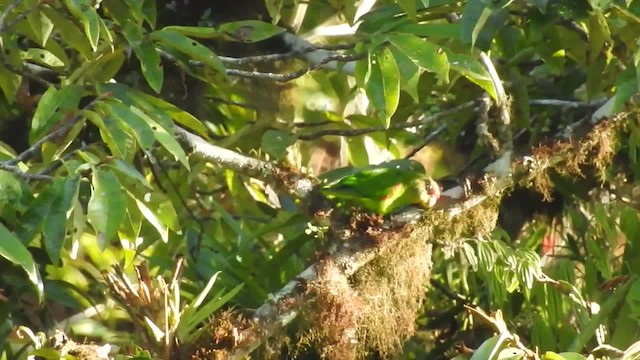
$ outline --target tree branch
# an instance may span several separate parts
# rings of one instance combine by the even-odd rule
[[[21,153],[14,159],[4,162],[8,165],[14,165],[27,160],[36,155],[40,150],[43,144],[53,139],[64,135],[77,123],[84,117],[83,111],[94,107],[97,103],[110,96],[111,95],[107,93],[98,97],[77,112],[78,113],[65,124],[56,130],[43,137],[26,150]]]
[[[259,335],[240,347],[229,357],[233,359],[243,359],[277,331],[293,321],[298,314],[301,307],[308,299],[309,295],[305,292],[305,284],[318,280],[318,274],[322,261],[310,266],[277,292],[271,295],[265,303],[256,310],[253,318],[262,330]],[[338,251],[323,258],[323,262],[329,261],[343,270],[344,276],[351,276],[375,257],[384,248],[375,246],[365,248],[353,246],[353,242]],[[507,189],[514,184],[514,180],[510,172],[504,176],[495,178],[487,186],[484,193],[473,195],[457,203],[453,203],[447,208],[443,210],[449,218],[454,218],[463,214],[470,209],[481,204],[490,197]],[[411,208],[406,211],[391,217],[391,223],[398,222],[404,224],[415,221],[421,218],[420,211],[416,213],[416,209]],[[525,178],[529,173],[529,165],[521,158],[508,165],[517,169],[515,173],[520,177]],[[496,166],[496,164],[504,161],[504,156],[485,168],[486,171]],[[571,154],[561,153],[553,162],[557,163]],[[458,186],[446,191],[443,195],[459,191]],[[624,117],[620,117],[612,121],[619,121]],[[384,243],[388,246],[393,241],[389,241]],[[394,241],[402,241],[400,238]]]
[[[356,136],[374,132],[382,131],[395,130],[424,126],[441,120],[449,116],[470,108],[476,105],[476,101],[470,101],[435,114],[427,115],[422,115],[417,121],[408,121],[392,125],[388,127],[381,126],[359,129],[329,129],[323,130],[310,134],[299,135],[297,139],[305,141],[314,140],[321,137],[333,135],[342,136]]]
[[[189,147],[196,153],[210,162],[218,165],[224,168],[233,170],[240,173],[278,185],[284,185],[287,191],[292,191],[302,198],[306,197],[311,191],[314,185],[311,179],[301,174],[290,179],[279,170],[280,169],[271,163],[240,154],[231,150],[211,144],[204,139],[179,127],[175,127],[175,132],[178,140]]]

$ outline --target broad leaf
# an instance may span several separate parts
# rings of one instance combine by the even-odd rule
[[[244,20],[235,22],[225,23],[219,26],[220,33],[223,33],[233,40],[249,43],[261,41],[272,37],[285,31],[285,29],[269,23],[255,20]]]
[[[128,21],[123,28],[123,33],[136,55],[140,61],[142,73],[152,89],[158,93],[159,93],[162,87],[164,77],[164,73],[161,64],[160,56],[149,40],[142,35],[141,27],[136,24]]]
[[[25,270],[30,281],[35,287],[38,295],[39,301],[43,301],[43,292],[44,290],[43,283],[33,258],[27,249],[19,239],[1,223],[0,224],[0,246],[0,255],[12,263],[20,266]]]
[[[152,39],[177,50],[189,56],[193,59],[201,62],[219,72],[225,74],[225,69],[223,64],[221,61],[211,50],[200,43],[180,33],[172,31],[159,30],[152,33],[150,35]]]
[[[57,91],[54,87],[50,87],[43,95],[38,103],[38,106],[32,120],[30,139],[32,142],[42,137],[45,133],[49,132],[50,128],[56,123],[63,120],[63,115],[57,109],[76,109],[83,91],[82,87],[76,86],[66,86]]]
[[[384,48],[381,54],[377,58],[382,76],[385,104],[385,127],[389,127],[392,115],[394,114],[398,107],[400,95],[400,74],[398,66],[392,53],[388,48]]]
[[[126,210],[126,200],[122,189],[120,183],[112,170],[98,168],[94,170],[92,183],[93,187],[91,198],[88,205],[88,219],[95,230],[102,250],[107,242],[114,238],[125,216]]]
[[[60,254],[66,238],[66,228],[67,220],[71,214],[70,212],[72,209],[77,197],[80,180],[80,176],[70,176],[65,179],[58,178],[54,185],[57,190],[57,196],[55,200],[52,204],[50,212],[48,213],[43,226],[45,248],[50,259],[54,264],[58,264],[60,260]]]
[[[406,34],[399,34],[395,35],[388,35],[387,39],[395,46],[419,66],[427,71],[435,73],[442,81],[448,81],[449,63],[447,56],[443,49],[434,43],[422,39],[414,35]]]

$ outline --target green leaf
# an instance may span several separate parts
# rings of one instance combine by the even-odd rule
[[[51,20],[45,15],[41,12],[39,7],[27,14],[27,20],[37,38],[38,46],[45,47],[50,36],[53,30],[54,26]]]
[[[168,242],[169,233],[169,229],[165,226],[149,207],[142,201],[134,197],[137,206],[141,213],[158,232],[163,242],[166,243]]]
[[[524,350],[514,347],[508,347],[508,348],[501,350],[497,357],[497,360],[519,360],[524,358],[525,354]]]
[[[219,28],[220,33],[224,33],[232,40],[248,43],[258,42],[272,37],[285,31],[285,29],[270,23],[254,20],[243,20],[245,21],[240,21],[221,24]]]
[[[495,90],[487,72],[477,59],[467,55],[454,53],[451,49],[443,49],[447,55],[451,68],[461,74],[466,78],[479,86],[490,94],[494,98],[496,97]]]
[[[504,338],[500,336],[496,335],[482,343],[478,349],[472,354],[471,360],[484,360],[491,359],[502,349],[504,344]]]
[[[409,17],[410,18],[415,21],[417,20],[416,0],[396,0],[396,3],[406,12]]]
[[[289,133],[279,130],[267,130],[262,137],[261,144],[262,149],[270,155],[276,160],[282,159],[286,156],[287,152],[287,148],[292,145],[296,142],[296,137]]]
[[[391,51],[385,47],[381,54],[377,58],[382,76],[385,104],[385,127],[389,127],[392,115],[394,114],[398,107],[400,95],[400,74],[398,66]]]
[[[159,192],[153,192],[146,195],[143,202],[146,207],[154,214],[154,217],[158,219],[162,225],[173,231],[177,231],[180,229],[180,225],[177,214],[170,199],[165,195]]]
[[[24,60],[30,60],[37,63],[50,67],[63,67],[65,66],[64,62],[48,50],[31,48],[21,53],[21,58]]]
[[[109,116],[102,116],[92,111],[85,111],[85,116],[95,125],[100,129],[101,137],[114,155],[123,158],[127,158],[131,145],[135,145],[134,135],[126,131],[120,126],[121,122],[114,119]]]
[[[411,96],[415,103],[418,103],[420,99],[418,93],[418,84],[421,72],[419,67],[407,56],[396,48],[394,47],[389,48],[393,54],[399,70],[400,78],[400,87]]]
[[[131,110],[144,121],[145,121],[152,130],[155,138],[165,149],[184,165],[186,169],[189,169],[189,161],[182,147],[175,138],[173,131],[171,133],[164,127],[159,124],[146,114],[139,109],[132,106]]]
[[[448,81],[449,63],[447,59],[447,55],[440,46],[411,34],[391,34],[386,36],[390,42],[422,68],[427,71],[435,73],[441,81]]]
[[[80,181],[80,176],[71,176],[64,179],[58,178],[53,186],[57,188],[57,196],[55,200],[52,204],[51,209],[47,215],[43,227],[45,248],[50,259],[54,264],[58,264],[60,260],[60,256],[61,250],[64,244],[67,220],[71,214],[70,212],[73,208],[78,192]]]
[[[202,327],[195,332],[190,332],[204,321],[211,317],[214,313],[238,294],[245,284],[240,284],[233,288],[232,290],[221,296],[216,296],[211,299],[201,307],[192,315],[188,317],[185,323],[188,325],[183,328],[186,339],[182,339],[189,342],[196,338],[199,333],[206,331],[206,327]]]
[[[88,218],[96,233],[103,250],[107,241],[111,240],[116,234],[126,214],[126,200],[121,187],[120,183],[112,170],[98,168],[94,170],[92,183],[93,189],[91,197],[88,204]]]
[[[269,14],[270,18],[271,18],[273,23],[278,23],[280,19],[281,15],[281,11],[283,6],[284,0],[265,0],[265,5]]]
[[[110,101],[107,103],[101,104],[100,107],[105,109],[108,113],[131,129],[135,135],[141,147],[146,150],[150,148],[155,142],[154,132],[146,121],[140,116],[140,112],[133,111],[136,108],[130,108],[116,101]]]
[[[182,52],[190,57],[207,65],[211,68],[223,74],[225,73],[225,68],[221,60],[208,48],[196,41],[179,33],[172,31],[159,30],[151,33],[150,35],[153,40]]]
[[[4,170],[0,170],[0,209],[8,206],[12,207],[19,201],[22,196],[22,190],[21,183],[15,175],[10,172]]]
[[[80,100],[83,90],[81,86],[70,85],[57,90],[51,86],[43,95],[40,100],[32,121],[30,136],[30,141],[32,142],[40,138],[49,131],[52,126],[62,120],[63,116],[57,109],[76,109]]]
[[[65,41],[63,42],[76,50],[86,59],[90,59],[92,55],[92,50],[87,38],[83,36],[81,30],[74,23],[64,16],[60,14],[57,10],[51,7],[42,7],[41,11],[51,20],[54,25],[54,31]]]
[[[42,302],[44,293],[43,283],[35,263],[31,255],[27,249],[19,239],[1,223],[0,224],[0,246],[0,255],[14,264],[21,266],[26,272],[28,277],[32,284],[34,284],[38,295],[39,302]]]
[[[138,183],[149,189],[153,189],[153,188],[146,179],[135,167],[121,159],[115,159],[111,161],[106,165],[118,172],[131,179],[136,181]]]
[[[140,96],[140,99],[150,104],[155,111],[160,114],[165,114],[171,117],[178,123],[188,128],[193,130],[198,134],[208,139],[208,131],[202,122],[189,113],[179,108],[174,105],[159,98],[139,92],[134,93]],[[155,115],[149,109],[145,109],[148,114]],[[160,119],[160,117],[153,117],[156,119]]]
[[[381,119],[386,126],[385,105],[385,98],[382,74],[378,62],[378,58],[375,53],[371,53],[369,57],[369,65],[367,73],[365,77],[365,90],[370,103],[377,113],[379,119]]]
[[[461,23],[461,27],[462,39],[474,47],[480,32],[492,13],[492,9],[488,5],[488,3],[482,0],[469,0],[464,8]]]
[[[164,73],[161,64],[160,56],[149,40],[142,35],[142,28],[138,25],[129,21],[123,26],[123,33],[136,55],[140,61],[142,73],[152,89],[158,93],[159,93],[162,87],[164,77]]]
[[[8,70],[5,65],[0,62],[0,88],[4,94],[4,98],[5,97],[9,103],[13,103],[14,101],[20,85],[22,77],[14,72]]]
[[[215,28],[209,27],[182,26],[168,26],[161,29],[164,31],[171,31],[179,33],[190,37],[210,39],[217,38],[221,36],[221,34],[219,30]]]
[[[88,0],[64,0],[65,3],[71,14],[77,18],[83,24],[85,33],[93,50],[97,50],[98,43],[100,36],[100,32],[99,17],[92,6],[92,2]]]
[[[156,1],[154,0],[143,0],[142,11],[143,17],[151,27],[152,28],[156,28],[157,12]]]
[[[394,28],[394,33],[409,33],[421,37],[452,39],[458,38],[460,31],[460,25],[456,23],[452,24],[446,23],[412,23],[414,22],[400,25]]]

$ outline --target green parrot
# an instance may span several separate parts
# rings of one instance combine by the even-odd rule
[[[383,214],[388,214],[410,205],[417,205],[427,209],[434,206],[440,195],[440,188],[437,183],[425,174],[424,167],[418,161],[403,159],[394,160],[377,165],[372,165],[362,169],[350,168],[336,169],[323,175],[324,184],[319,191],[329,199],[337,201],[338,205],[349,204],[356,205],[367,211]]]

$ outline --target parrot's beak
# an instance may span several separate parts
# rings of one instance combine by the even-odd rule
[[[442,190],[439,185],[435,180],[431,179],[430,179],[428,187],[430,187],[427,189],[429,196],[429,200],[428,205],[429,207],[433,207],[436,203],[440,197],[441,195]]]

